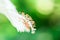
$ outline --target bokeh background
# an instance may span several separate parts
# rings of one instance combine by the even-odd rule
[[[36,0],[11,0],[11,2],[15,5],[17,10],[19,11],[17,12],[25,12],[23,13],[28,14],[32,17],[36,24],[36,29],[37,29],[35,34],[28,33],[24,32],[24,33],[17,32],[16,28],[13,27],[10,22],[4,15],[0,14],[0,40],[60,40],[60,23],[57,23],[57,25],[50,25],[49,22],[50,15],[43,15],[41,14],[37,11],[36,10],[34,7],[36,7],[34,5],[36,4],[34,4]],[[60,0],[56,0],[57,3],[60,3]]]

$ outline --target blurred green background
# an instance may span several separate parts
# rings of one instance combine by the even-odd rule
[[[60,23],[58,23],[58,24],[53,26],[49,25],[49,15],[47,16],[48,15],[43,15],[36,11],[34,7],[34,4],[36,0],[11,0],[11,2],[15,5],[17,10],[19,11],[17,12],[25,12],[25,14],[29,14],[33,19],[36,23],[36,29],[37,29],[35,34],[27,33],[26,32],[24,33],[17,32],[17,30],[13,27],[9,21],[4,15],[0,14],[0,40],[60,40]],[[60,4],[60,0],[55,1],[58,3],[59,2]],[[30,3],[31,1],[31,5]]]

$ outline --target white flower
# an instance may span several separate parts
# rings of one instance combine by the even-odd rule
[[[31,21],[30,21],[25,17],[23,15],[19,14],[15,7],[10,1],[11,0],[0,0],[0,13],[1,13],[7,17],[11,23],[17,30],[19,32],[30,32],[30,28],[32,31],[33,34],[35,31],[35,30]]]

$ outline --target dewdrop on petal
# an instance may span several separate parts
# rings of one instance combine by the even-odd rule
[[[35,23],[32,22],[34,22],[31,17],[27,14],[25,15],[23,11],[22,14],[26,19],[26,21],[29,26],[27,26],[27,31],[30,31],[31,29],[31,33],[34,34],[36,29],[33,27],[35,27]]]
[[[29,24],[31,29],[31,33],[34,34],[36,29],[35,29],[33,25],[29,20],[28,24]]]

